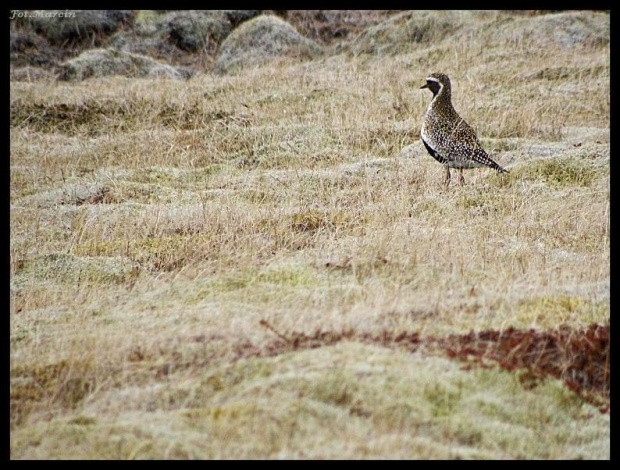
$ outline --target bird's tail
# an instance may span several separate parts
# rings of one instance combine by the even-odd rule
[[[509,173],[509,171],[505,169],[500,166],[493,160],[492,160],[484,150],[480,148],[473,155],[473,160],[477,162],[487,166],[494,169],[500,173]]]
[[[500,173],[509,173],[509,171],[503,168],[496,163],[494,162],[492,162],[491,167]]]

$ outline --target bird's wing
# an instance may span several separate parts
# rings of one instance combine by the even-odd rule
[[[430,143],[434,151],[446,160],[463,163],[463,167],[487,166],[501,172],[507,172],[490,158],[478,139],[474,130],[464,119],[458,117],[457,124],[452,126],[438,126],[437,133],[433,142]]]
[[[448,124],[449,121],[434,121],[433,126],[434,132],[425,139],[432,149],[443,157],[450,161],[467,159],[471,155],[481,149],[481,145],[476,136],[474,130],[460,117],[456,120],[452,121],[458,124]]]

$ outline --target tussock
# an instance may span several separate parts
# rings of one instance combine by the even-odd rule
[[[62,80],[82,80],[92,77],[101,77],[113,75],[121,75],[129,77],[163,77],[179,79],[189,77],[187,72],[156,61],[148,57],[112,49],[96,49],[87,51],[61,65],[59,77]]]
[[[429,11],[418,10],[403,12],[392,16],[376,26],[370,27],[351,42],[349,49],[355,54],[383,54],[388,53],[393,54],[406,52],[412,50],[418,44],[428,44],[440,42],[444,39],[453,35],[465,24],[482,19],[484,15],[467,11]]]
[[[515,47],[521,46],[551,47],[556,45],[567,48],[590,46],[603,46],[609,44],[610,23],[609,14],[602,12],[577,11],[579,12],[566,12],[537,16],[516,18],[508,17],[503,24],[495,26],[491,36],[495,40],[501,43],[509,43]]]
[[[260,65],[278,58],[289,57],[309,60],[321,54],[321,49],[319,45],[301,35],[286,21],[274,16],[261,15],[243,24],[232,32],[221,45],[215,63],[215,70],[219,72],[229,72],[237,70],[241,67],[246,67]]]
[[[30,278],[53,280],[57,282],[77,283],[86,282],[125,282],[137,274],[140,268],[138,263],[118,257],[77,257],[62,253],[54,253],[45,255],[26,261],[18,262],[18,268],[15,273],[16,278],[23,280]]]

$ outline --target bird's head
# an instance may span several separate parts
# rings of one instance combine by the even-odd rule
[[[433,94],[435,96],[443,89],[451,90],[450,89],[451,86],[449,77],[447,75],[440,73],[431,73],[426,79],[426,84],[421,87],[421,89],[428,88]]]

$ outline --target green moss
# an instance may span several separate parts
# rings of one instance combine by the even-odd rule
[[[208,164],[202,167],[195,168],[192,173],[193,178],[199,181],[212,176],[216,174],[221,173],[224,169],[233,170],[229,166],[221,164]]]
[[[74,250],[77,254],[87,255],[122,256],[144,268],[159,271],[170,271],[178,268],[194,260],[199,259],[202,255],[199,247],[205,242],[207,235],[178,233],[177,234],[154,237],[132,239],[98,240],[90,240],[77,246]]]
[[[244,361],[233,367],[224,367],[207,376],[206,378],[202,379],[200,388],[205,394],[209,394],[210,392],[229,391],[235,387],[247,381],[265,379],[271,376],[276,369],[275,365],[267,361],[253,361]]]
[[[68,423],[84,426],[94,425],[97,423],[97,419],[93,417],[89,416],[86,416],[80,415],[68,421],[70,422]]]
[[[481,141],[482,147],[491,153],[496,152],[503,152],[507,151],[516,150],[520,148],[520,144],[513,139],[504,138],[502,139],[486,139],[482,138]]]
[[[44,406],[48,408],[58,406],[68,409],[73,409],[90,393],[96,388],[96,379],[93,361],[86,359],[81,361],[72,361],[62,360],[56,363],[48,364],[15,366],[11,368],[11,402],[12,424],[14,425],[24,421],[30,413],[38,407]]]
[[[281,201],[281,197],[273,191],[268,189],[249,189],[247,190],[242,190],[238,193],[239,197],[240,197],[254,204],[268,204]]]
[[[19,428],[11,435],[12,454],[17,458],[37,453],[55,457],[151,457],[192,456],[196,458],[273,457],[280,455],[331,456],[384,456],[394,451],[402,458],[573,458],[578,457],[607,458],[609,454],[609,419],[579,400],[557,380],[548,380],[533,389],[525,390],[515,374],[495,368],[463,370],[461,364],[428,355],[408,354],[353,342],[342,342],[335,346],[286,353],[278,356],[245,359],[202,373],[186,375],[182,382],[173,381],[163,386],[142,391],[145,400],[159,408],[139,415],[131,408],[92,420],[82,414],[36,422]]]
[[[550,81],[572,79],[595,79],[601,76],[609,76],[609,66],[596,65],[591,67],[568,67],[564,66],[554,67],[546,67],[528,76],[527,79],[541,79]]]
[[[476,208],[487,207],[495,205],[497,201],[496,197],[487,191],[481,190],[474,191],[476,192],[462,193],[458,201],[458,205],[463,208],[467,209],[472,208]]]
[[[451,415],[458,404],[462,396],[462,392],[461,387],[452,387],[438,382],[436,383],[430,384],[424,388],[424,397],[431,404],[432,410],[432,416],[437,417],[447,416]]]
[[[570,318],[577,318],[584,323],[599,322],[610,316],[610,306],[608,300],[595,300],[583,297],[563,295],[565,296],[547,297],[540,297],[521,301],[518,305],[515,317],[527,322],[537,322],[544,321],[548,323],[557,323]]]
[[[202,290],[204,292],[215,292],[213,291],[228,292],[243,289],[250,285],[255,275],[255,270],[250,272],[247,272],[227,275],[219,277],[219,279],[209,283],[207,288]]]
[[[272,302],[282,298],[285,293],[291,292],[292,289],[316,287],[320,284],[320,280],[313,269],[302,266],[270,266],[262,269],[251,268],[219,275],[208,281],[193,294],[187,297],[186,301],[193,304],[218,295],[233,293],[238,296],[242,295],[251,297],[253,301],[262,302]]]
[[[211,409],[209,415],[212,420],[216,422],[221,420],[226,421],[237,420],[251,418],[257,415],[258,409],[255,403],[245,404],[234,403],[228,405],[218,406]]]
[[[280,286],[292,286],[296,287],[311,286],[316,284],[316,278],[312,272],[305,268],[301,267],[289,267],[285,266],[267,269],[260,272],[257,278],[259,282],[274,284]]]
[[[101,256],[95,257],[83,257],[62,253],[52,253],[27,260],[21,265],[16,275],[28,278],[53,280],[72,283],[81,282],[114,282],[121,283],[126,282],[135,277],[140,272],[140,265],[126,258]]]
[[[138,241],[130,246],[130,252],[131,257],[140,263],[151,267],[156,270],[170,271],[178,268],[200,255],[197,252],[202,237],[198,236],[189,238],[181,235],[169,235],[160,237],[146,238]]]
[[[134,174],[130,180],[136,182],[154,184],[171,181],[175,179],[174,175],[167,171],[163,169],[155,168],[146,168],[148,169],[136,170]]]
[[[579,186],[590,186],[595,179],[600,176],[600,170],[588,164],[584,161],[573,158],[549,158],[528,163],[527,165],[515,168],[511,175],[511,179],[520,179],[534,181],[542,181],[554,187]]]
[[[358,388],[356,384],[350,380],[348,375],[338,371],[329,372],[315,380],[311,381],[310,389],[308,394],[310,398],[331,405],[348,408],[355,403],[355,398],[358,392]]]
[[[517,207],[519,202],[523,198],[518,194],[507,194],[501,191],[490,191],[485,187],[467,186],[459,195],[457,202],[457,206],[468,210],[471,215],[480,215],[484,216],[492,214],[508,214]],[[509,178],[512,176],[500,175],[498,187],[502,187],[501,179]]]
[[[322,229],[332,230],[338,227],[345,226],[351,222],[349,214],[342,212],[338,212],[328,213],[319,211],[315,209],[310,209],[298,212],[290,216],[290,227],[293,231],[300,232],[313,232]]]
[[[157,22],[161,17],[161,16],[157,11],[153,10],[138,10],[135,19],[135,23],[144,24],[153,24]]]

